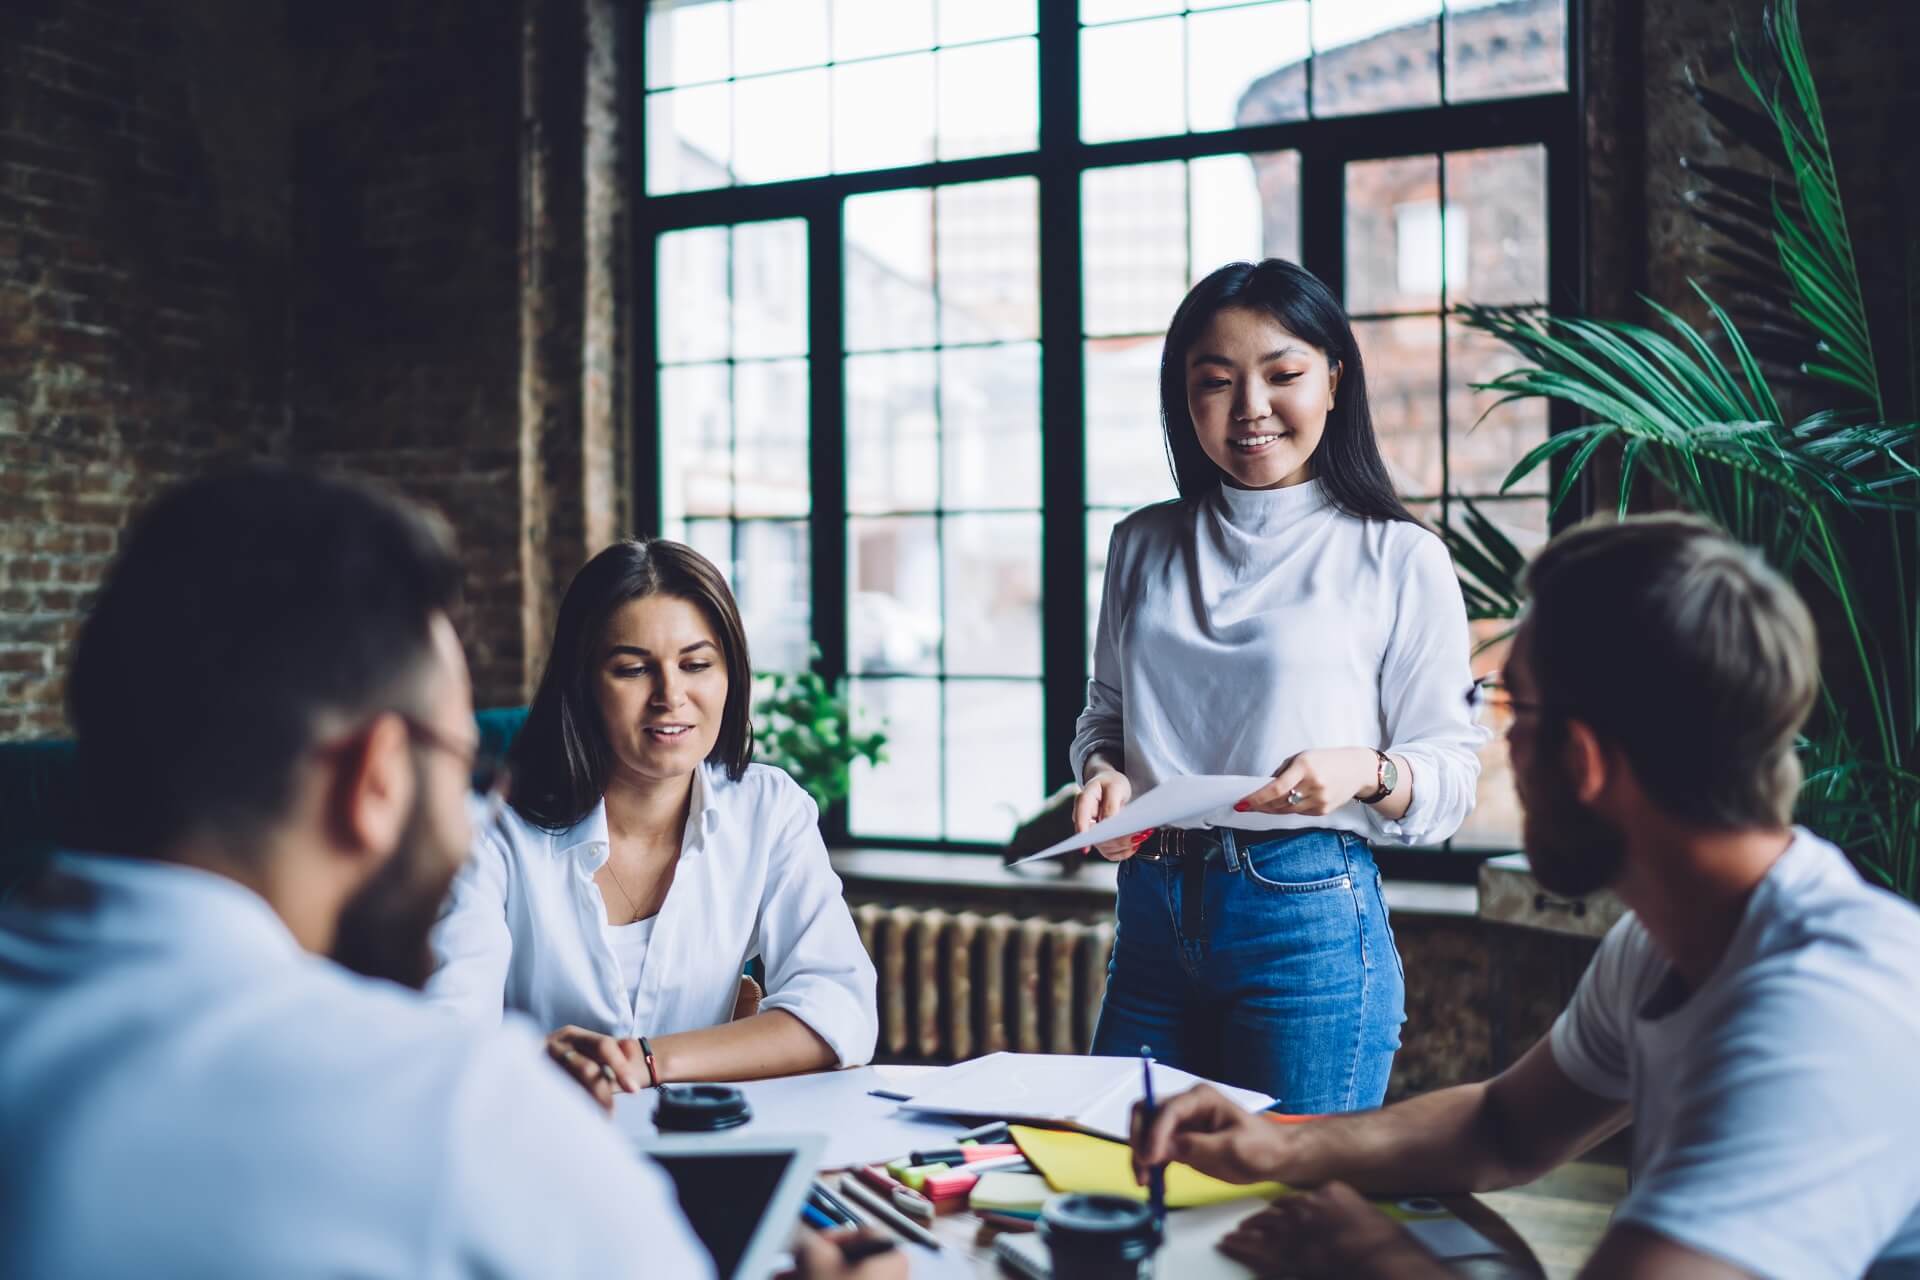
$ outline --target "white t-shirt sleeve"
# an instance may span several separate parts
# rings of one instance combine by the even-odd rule
[[[470,856],[457,875],[429,938],[436,967],[424,990],[430,1001],[478,1024],[498,1024],[503,1017],[506,981],[514,943],[506,917],[508,853],[500,823],[478,834]]]
[[[1647,982],[1649,967],[1660,964],[1650,939],[1635,917],[1627,915],[1611,927],[1581,979],[1571,1001],[1555,1021],[1549,1033],[1549,1046],[1555,1062],[1578,1086],[1600,1097],[1623,1102],[1630,1097],[1630,1062],[1628,1046],[1631,1022]]]
[[[862,1065],[871,1059],[877,1040],[877,976],[846,903],[842,883],[833,870],[818,827],[817,807],[811,797],[783,773],[777,773],[775,798],[765,813],[765,829],[772,832],[769,867],[752,947],[764,961],[767,990],[761,1011],[784,1010],[801,1020],[833,1048],[839,1067]]]
[[[1471,681],[1470,636],[1463,598],[1450,555],[1438,537],[1425,530],[1403,525],[1393,530],[1397,536],[1413,538],[1393,603],[1393,619],[1380,670],[1380,702],[1386,751],[1402,756],[1411,768],[1412,799],[1405,813],[1395,820],[1384,817],[1372,806],[1362,806],[1379,835],[1407,844],[1435,844],[1453,835],[1474,807],[1480,767],[1477,751],[1487,734],[1475,724],[1465,695]]]
[[[546,1062],[531,1034],[513,1030],[490,1039],[463,1071],[455,1096],[442,1254],[433,1275],[494,1278],[567,1276],[703,1278],[713,1275],[712,1259],[685,1222],[670,1178],[632,1151],[584,1092]]]
[[[1669,1142],[1638,1178],[1616,1217],[1761,1275],[1810,1280],[1860,1276],[1902,1228],[1920,1198],[1920,1109],[1910,1104],[1916,1045],[1911,1022],[1889,1006],[1893,993],[1807,971],[1802,957],[1787,956],[1755,968],[1725,998],[1728,1017],[1690,1058]]]

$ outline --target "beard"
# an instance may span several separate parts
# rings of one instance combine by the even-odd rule
[[[1563,779],[1549,768],[1524,776],[1516,769],[1524,814],[1523,838],[1533,876],[1543,888],[1565,897],[1582,897],[1615,883],[1623,868],[1627,846],[1623,830],[1580,801]]]
[[[421,789],[416,788],[416,801],[393,855],[343,907],[331,955],[336,962],[361,975],[392,981],[415,990],[423,989],[435,966],[428,941],[461,859],[434,836]]]

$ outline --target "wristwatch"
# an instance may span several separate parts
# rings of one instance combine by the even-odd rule
[[[1370,805],[1378,804],[1392,794],[1397,787],[1399,779],[1397,766],[1387,754],[1376,749],[1377,763],[1377,790],[1371,794],[1360,798],[1362,803]]]

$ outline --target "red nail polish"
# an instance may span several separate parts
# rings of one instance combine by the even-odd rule
[[[1246,812],[1250,807],[1247,801],[1243,801],[1235,804],[1233,809],[1237,812]]]

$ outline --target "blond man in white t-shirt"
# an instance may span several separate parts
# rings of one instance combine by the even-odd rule
[[[1203,1087],[1170,1102],[1135,1145],[1141,1166],[1176,1158],[1235,1181],[1274,1179],[1319,1189],[1283,1200],[1242,1225],[1222,1247],[1255,1265],[1284,1258],[1290,1271],[1346,1277],[1447,1275],[1405,1232],[1366,1203],[1359,1191],[1471,1192],[1525,1183],[1633,1123],[1633,1186],[1582,1275],[1637,1280],[1920,1276],[1920,911],[1861,880],[1836,847],[1789,822],[1801,775],[1794,742],[1818,692],[1814,624],[1788,584],[1749,551],[1700,521],[1666,515],[1584,527],[1557,538],[1528,571],[1530,599],[1503,680],[1482,683],[1511,708],[1510,743],[1534,873],[1548,889],[1573,895],[1611,886],[1633,910],[1608,936],[1552,1033],[1494,1080],[1446,1089],[1377,1111],[1294,1126],[1270,1125]]]

